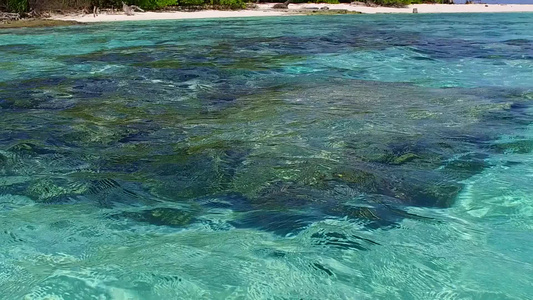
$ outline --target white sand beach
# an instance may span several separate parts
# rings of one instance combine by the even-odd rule
[[[331,9],[341,9],[351,11],[355,11],[367,14],[386,13],[412,13],[414,8],[418,9],[418,13],[485,13],[508,12],[533,12],[533,5],[523,4],[468,4],[469,5],[461,4],[452,5],[444,4],[420,4],[410,5],[404,8],[382,7],[371,7],[363,5],[345,4],[311,4],[290,4],[289,7],[288,12],[312,8],[318,8],[327,7]],[[270,8],[273,4],[259,4],[259,8],[265,10]]]
[[[283,15],[287,15],[288,13],[284,11],[273,11],[251,10],[222,11],[220,10],[202,10],[204,11],[186,12],[181,12],[177,11],[173,12],[137,12],[132,16],[127,16],[121,12],[114,14],[101,13],[95,17],[91,14],[54,15],[50,18],[57,20],[74,21],[84,23],[103,22],[126,21],[155,20],[189,19],[222,18],[255,17],[278,16]]]
[[[480,4],[458,5],[434,4],[422,4],[410,5],[404,8],[378,7],[370,7],[361,5],[345,4],[290,4],[288,10],[275,10],[271,8],[274,4],[259,4],[256,9],[231,11],[211,10],[188,12],[138,12],[132,16],[128,16],[120,12],[110,14],[103,12],[95,17],[91,14],[53,15],[51,18],[56,20],[75,21],[84,23],[122,21],[149,20],[190,19],[219,18],[256,17],[279,16],[300,14],[304,14],[306,10],[319,9],[326,6],[330,9],[335,9],[359,12],[366,14],[401,13],[413,13],[413,9],[417,9],[419,13],[487,13],[510,12],[533,12],[533,5],[523,4]]]
[[[357,11],[368,14],[383,13],[412,13],[414,8],[418,9],[418,13],[487,13],[510,12],[533,12],[533,5],[507,4],[508,5],[502,4],[503,5],[495,4],[471,4],[467,5],[461,4],[452,5],[442,4],[420,4],[410,5],[405,8],[375,7],[357,6],[346,4],[338,4],[333,8],[346,9],[352,11]]]

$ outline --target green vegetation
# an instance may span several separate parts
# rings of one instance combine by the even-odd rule
[[[161,9],[166,7],[168,6],[172,6],[177,4],[177,0],[137,0],[133,1],[128,1],[130,5],[136,5],[144,9],[151,10]]]
[[[26,11],[29,9],[29,5],[28,0],[6,0],[5,6],[8,11],[21,13]]]
[[[220,8],[241,9],[242,9],[246,7],[246,1],[244,0],[207,0],[206,3],[208,5],[207,1],[209,1],[211,5],[213,5]]]
[[[191,6],[200,6],[204,5],[205,0],[178,0],[177,3],[180,6],[186,6],[184,7]]]
[[[42,0],[0,0],[0,11],[5,10],[5,11],[22,13],[27,12],[32,10],[39,11],[68,10],[84,9],[89,9],[95,6],[102,8],[109,8],[113,7],[118,8],[122,7],[122,0],[50,0],[46,1]],[[221,9],[240,9],[245,8],[247,1],[243,0],[124,0],[128,5],[135,5],[147,10],[158,10],[173,6],[192,7],[190,6],[201,7],[209,6]]]
[[[162,9],[169,6],[174,6],[178,5],[179,0],[124,0],[125,3],[129,5],[135,5],[147,10],[155,10]],[[122,0],[83,0],[79,1],[73,0],[62,0],[65,1],[70,1],[83,2],[87,3],[86,6],[90,7],[95,6],[103,8],[110,7],[117,7],[122,8]]]

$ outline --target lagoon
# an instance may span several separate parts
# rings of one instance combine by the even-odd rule
[[[533,13],[510,14],[301,16],[246,19],[126,22],[34,29],[9,29],[0,32],[0,299],[520,299],[532,295],[533,163]]]

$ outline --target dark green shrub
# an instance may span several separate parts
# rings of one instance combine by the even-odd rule
[[[373,3],[381,6],[398,7],[403,7],[407,5],[411,4],[412,1],[410,0],[374,0],[370,1],[366,1],[369,2],[373,2]]]
[[[7,0],[6,3],[6,9],[11,12],[16,12],[20,13],[27,12],[29,9],[29,5],[28,0]]]
[[[148,10],[161,9],[168,6],[177,5],[177,0],[135,0],[131,1],[123,1],[130,5],[136,5],[144,9]]]
[[[205,0],[178,0],[178,5],[181,6],[201,6],[205,5]]]
[[[211,4],[222,8],[233,9],[244,9],[246,6],[246,1],[242,0],[211,0]]]
[[[77,10],[91,7],[95,5],[99,7],[103,7],[104,6],[96,3],[101,2],[105,2],[102,0],[29,0],[29,9],[38,12],[50,11],[63,10]]]
[[[121,7],[122,3],[121,4],[121,0],[92,0],[91,3],[92,6],[103,7]],[[125,3],[128,3],[128,1],[126,0]]]

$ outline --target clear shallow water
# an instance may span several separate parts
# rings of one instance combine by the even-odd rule
[[[105,24],[51,29],[20,29],[0,32],[0,245],[0,299],[527,299],[532,293],[533,147],[533,14],[455,15],[305,17]]]

